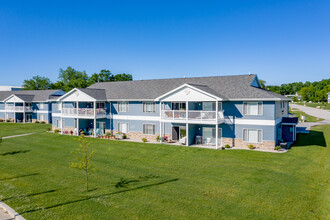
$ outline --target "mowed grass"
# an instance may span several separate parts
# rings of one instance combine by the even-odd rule
[[[10,136],[15,135],[30,133],[36,133],[45,132],[47,128],[51,128],[51,126],[50,124],[46,124],[28,123],[18,123],[20,124],[0,122],[0,137]]]
[[[12,207],[27,219],[329,219],[329,163],[330,125],[314,127],[311,134],[299,134],[297,144],[287,153],[269,153],[245,150],[213,150],[155,144],[148,144],[96,139],[90,139],[95,153],[94,165],[99,169],[90,178],[91,192],[85,192],[83,172],[69,167],[74,158],[70,152],[77,148],[77,143],[74,137],[59,135],[45,132],[33,135],[3,140],[0,146],[0,199]]]
[[[293,104],[305,105],[309,107],[317,108],[315,107],[320,106],[321,109],[330,110],[330,103],[325,102],[323,103],[311,103],[305,102],[307,103],[299,102]]]
[[[296,110],[293,109],[290,113],[294,114],[297,118],[298,116],[299,121],[302,121],[301,118],[301,116],[305,116],[305,120],[304,121],[307,122],[315,122],[322,121],[325,119],[315,117],[307,114],[305,112]]]

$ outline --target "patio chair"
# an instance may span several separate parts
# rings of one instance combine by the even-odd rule
[[[179,142],[181,145],[186,145],[187,138],[185,137],[184,137],[180,139]]]

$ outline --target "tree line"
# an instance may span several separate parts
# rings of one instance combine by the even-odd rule
[[[320,81],[311,82],[307,81],[305,83],[301,82],[296,82],[285,84],[281,84],[280,86],[276,86],[270,85],[269,86],[265,85],[265,81],[261,80],[259,81],[262,81],[262,87],[270,91],[283,95],[293,95],[297,93],[301,96],[304,101],[308,101],[319,102],[327,101],[327,95],[330,91],[330,79],[324,79]],[[296,100],[294,97],[294,101]]]
[[[85,88],[95,83],[100,82],[123,81],[129,81],[133,80],[132,75],[127,73],[117,74],[113,75],[110,70],[102,69],[99,73],[95,73],[90,76],[84,71],[79,71],[69,66],[65,69],[60,68],[59,72],[58,81],[53,82],[47,77],[43,77],[39,75],[34,76],[30,79],[24,80],[23,85],[23,89],[28,90],[36,90],[57,89],[61,89],[66,92],[67,92],[74,88]]]

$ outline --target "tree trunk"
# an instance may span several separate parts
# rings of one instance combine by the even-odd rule
[[[88,193],[88,171],[86,169],[86,189]]]

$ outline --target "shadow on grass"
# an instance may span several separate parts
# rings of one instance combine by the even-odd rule
[[[135,183],[148,180],[150,179],[159,178],[159,176],[149,175],[145,176],[140,176],[139,178],[135,179],[127,179],[121,178],[121,180],[115,184],[115,187],[118,188],[122,187],[126,187],[131,183]]]
[[[18,151],[14,151],[3,153],[0,154],[0,156],[13,155],[21,153],[26,153],[31,151],[29,150],[22,150]]]
[[[145,185],[137,187],[131,189],[127,189],[114,192],[110,193],[102,194],[103,195],[92,196],[84,198],[71,201],[64,202],[59,204],[57,204],[50,206],[46,207],[42,207],[30,210],[20,213],[21,214],[25,214],[42,210],[45,210],[59,207],[79,202],[86,201],[91,199],[95,199],[104,197],[117,194],[133,191],[141,189],[147,188],[164,184],[177,181],[180,179],[176,178],[174,179],[168,180],[156,183]]]
[[[30,174],[22,175],[11,177],[0,179],[0,181],[6,180],[15,179],[19,178],[32,176],[39,175],[39,173],[34,173]]]
[[[5,201],[18,198],[27,197],[40,195],[48,193],[56,192],[58,190],[48,190],[48,191],[33,193],[29,194],[25,194],[16,196],[3,199],[1,200],[4,201]]]
[[[297,136],[297,140],[293,145],[292,147],[304,147],[314,145],[323,147],[327,147],[323,132],[311,130],[309,133],[298,133]]]

